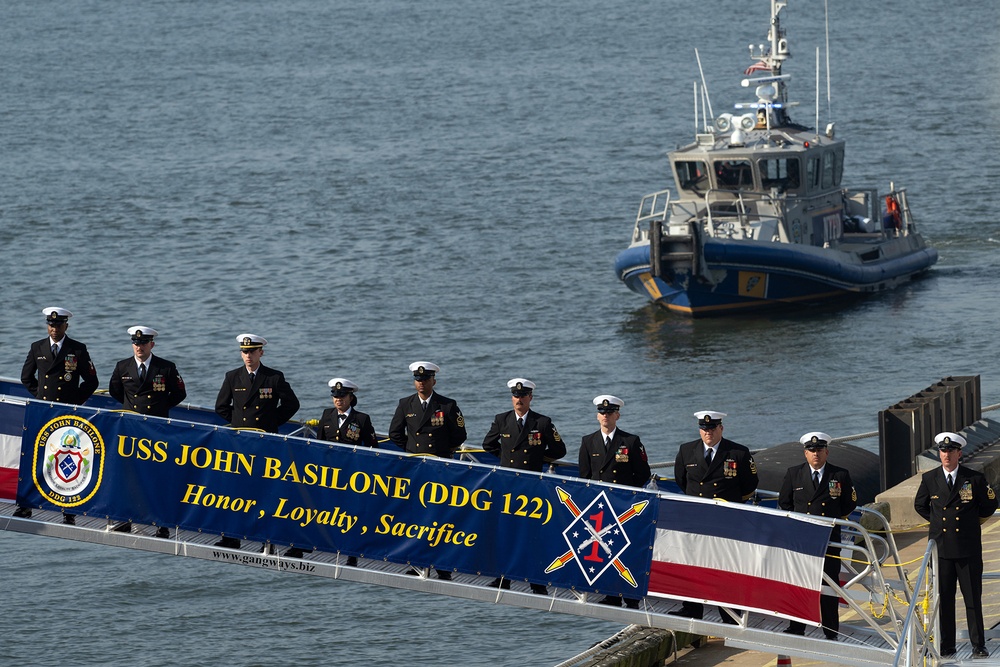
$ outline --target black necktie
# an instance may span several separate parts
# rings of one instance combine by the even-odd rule
[[[712,461],[713,455],[713,450],[712,448],[708,448],[706,452],[705,457],[706,465],[710,466]]]
[[[952,475],[948,473],[947,477],[947,481],[948,487],[950,491],[953,490],[954,484],[954,480]]]
[[[345,422],[348,415],[345,413],[339,413],[338,415],[339,421],[339,425],[342,426],[344,422]]]
[[[254,372],[250,372],[249,375],[250,380],[251,384],[254,382],[256,373]]]
[[[54,359],[57,355],[59,350],[59,346],[56,344],[51,345],[51,351]]]
[[[141,385],[144,382],[146,374],[145,368],[145,364],[140,364],[139,369],[139,373],[138,380]]]
[[[813,474],[813,480],[814,490],[818,488],[820,480],[820,476],[819,471],[814,471]]]
[[[611,440],[610,436],[605,436],[605,443],[606,449],[610,449],[611,444]]]
[[[517,422],[518,432],[522,429],[524,425],[524,421],[523,417],[518,417]]]
[[[422,401],[422,408],[425,412],[428,406],[428,401]]]

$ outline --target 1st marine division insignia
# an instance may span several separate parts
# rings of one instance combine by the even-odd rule
[[[561,568],[572,560],[576,561],[589,584],[593,585],[609,567],[613,567],[623,579],[633,587],[639,588],[630,570],[619,560],[631,543],[623,524],[642,513],[650,501],[643,501],[634,504],[621,514],[615,514],[606,493],[602,491],[588,506],[580,510],[569,493],[560,487],[555,488],[560,501],[575,518],[562,533],[569,550],[554,560],[545,570],[546,574]]]
[[[35,441],[33,463],[33,480],[38,491],[50,502],[61,507],[72,507],[82,504],[91,498],[99,487],[103,473],[104,445],[101,435],[90,422],[77,416],[67,415],[49,421],[39,432]]]

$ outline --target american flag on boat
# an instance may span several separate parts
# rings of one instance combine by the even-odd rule
[[[755,72],[760,71],[765,71],[770,72],[772,71],[771,67],[764,61],[762,60],[753,64],[747,68],[744,72],[745,75],[749,75]]]
[[[662,497],[659,506],[650,574],[649,595],[710,603],[819,624],[823,563],[832,527],[811,516],[712,501]]]

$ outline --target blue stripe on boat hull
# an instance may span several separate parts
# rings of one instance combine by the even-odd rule
[[[712,274],[726,273],[717,284],[709,284],[691,275],[689,271],[674,271],[663,279],[651,276],[648,245],[633,246],[620,253],[616,261],[616,272],[630,289],[672,310],[692,315],[702,315],[785,306],[796,303],[812,303],[855,294],[881,291],[895,286],[926,270],[937,261],[937,250],[927,247],[917,247],[895,258],[862,263],[843,261],[852,257],[840,251],[785,244],[757,244],[710,240],[705,243],[704,258]]]

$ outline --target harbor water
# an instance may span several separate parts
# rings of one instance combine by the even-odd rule
[[[769,15],[767,1],[658,2],[514,0],[500,3],[311,0],[117,3],[7,2],[0,11],[0,267],[0,375],[17,377],[30,343],[46,335],[41,308],[61,305],[74,313],[68,334],[88,344],[104,388],[115,362],[131,354],[126,328],[137,323],[160,330],[155,352],[178,363],[193,404],[212,405],[226,371],[241,364],[234,337],[249,331],[269,339],[263,363],[283,370],[303,404],[297,418],[317,418],[330,402],[326,380],[339,375],[359,383],[359,406],[385,432],[397,400],[413,390],[407,364],[418,359],[440,364],[437,389],[461,405],[472,442],[482,441],[494,414],[511,408],[506,380],[521,375],[538,383],[532,408],[552,417],[575,458],[581,436],[598,428],[591,398],[607,392],[625,399],[620,428],[640,435],[653,461],[671,461],[680,443],[695,437],[694,410],[723,410],[727,436],[756,449],[793,440],[814,429],[840,436],[877,430],[876,412],[948,375],[981,375],[984,403],[1000,402],[996,341],[1000,234],[994,189],[1000,164],[993,137],[1000,122],[1000,8],[984,1],[948,9],[930,0],[830,3],[832,104],[820,84],[820,121],[848,139],[845,186],[906,187],[915,219],[942,258],[928,276],[884,295],[819,310],[694,321],[654,308],[618,282],[611,267],[628,240],[641,195],[670,186],[665,151],[692,139],[697,47],[716,114],[739,102],[748,43],[760,41]],[[0,532],[0,662],[6,664],[192,665],[551,665],[588,648],[620,625],[414,593]],[[815,52],[823,53],[823,2],[794,0],[787,11],[795,121],[815,124]]]

